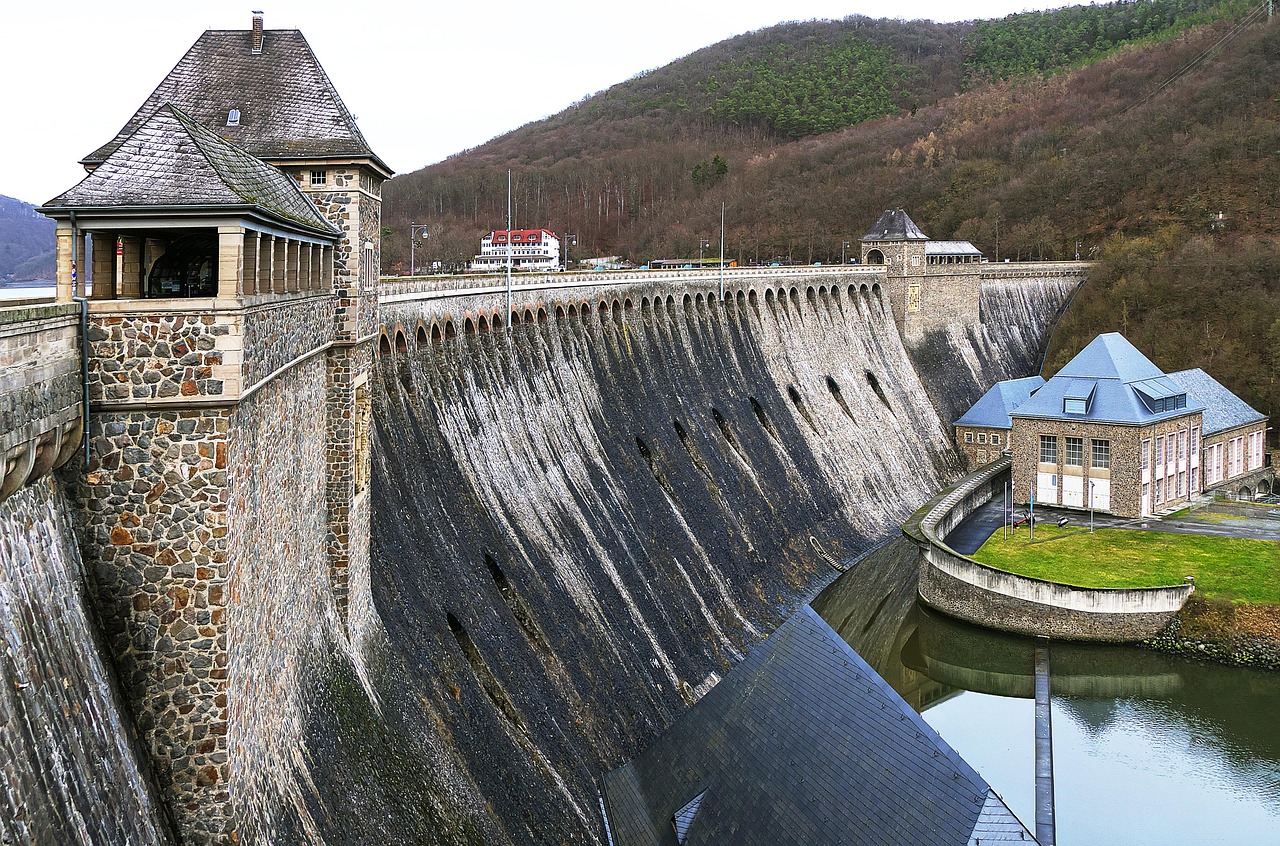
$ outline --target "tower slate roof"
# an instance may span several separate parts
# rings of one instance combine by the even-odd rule
[[[252,52],[252,30],[213,30],[205,31],[113,139],[81,160],[88,167],[101,163],[165,104],[174,104],[196,122],[257,157],[273,161],[367,157],[390,175],[390,169],[373,153],[302,33],[296,30],[266,30],[261,53]],[[239,126],[228,126],[228,116],[232,109],[239,110]]]
[[[787,621],[636,760],[605,776],[602,790],[614,846],[665,846],[733,843],[737,846],[789,843],[894,846],[968,845],[1009,839],[1033,845],[1034,838],[980,776],[807,605]]]
[[[173,105],[164,105],[112,150],[100,166],[72,188],[44,205],[50,212],[62,208],[156,209],[226,207],[252,207],[281,219],[335,237],[342,234],[322,216],[290,176],[234,146],[198,124]]]
[[[886,210],[861,239],[863,241],[902,241],[906,240],[927,241],[928,237],[919,228],[903,209]]]

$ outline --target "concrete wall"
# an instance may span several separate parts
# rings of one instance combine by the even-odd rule
[[[919,586],[920,597],[927,605],[968,622],[1025,635],[1043,635],[1059,639],[1116,642],[1136,641],[1156,635],[1176,614],[1194,589],[1189,585],[1142,589],[1085,589],[1016,575],[990,568],[952,550],[941,539],[964,518],[1002,492],[1008,476],[1009,459],[1002,459],[965,478],[953,490],[921,509],[904,530],[920,543],[923,558]]]

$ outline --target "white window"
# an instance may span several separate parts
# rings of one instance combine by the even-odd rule
[[[1001,437],[999,434],[992,434],[990,442],[994,445],[999,445]]]
[[[1049,435],[1040,435],[1040,463],[1057,464],[1057,440],[1055,436]]]
[[[965,443],[969,443],[969,444],[973,443],[973,432],[965,432]]]
[[[327,183],[327,171],[321,170],[312,170],[310,173],[310,183],[311,187],[324,187]]]
[[[1140,456],[1140,469],[1145,470],[1149,469],[1149,454],[1151,446],[1151,441],[1149,439],[1141,441]]]
[[[1165,439],[1163,435],[1156,438],[1155,457],[1156,470],[1158,476],[1164,476],[1165,452]]]
[[[987,439],[986,438],[986,433],[979,433],[978,438],[978,444],[985,444]]]
[[[240,120],[241,114],[239,109],[231,109],[228,114],[226,125],[230,127],[236,127],[240,125]]]
[[[1065,438],[1065,453],[1064,464],[1067,466],[1082,466],[1083,452],[1083,438],[1069,436]]]
[[[1092,440],[1091,443],[1092,448],[1091,467],[1097,469],[1109,469],[1109,440]]]

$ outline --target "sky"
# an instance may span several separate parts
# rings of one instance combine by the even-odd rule
[[[266,29],[301,28],[373,148],[397,173],[417,170],[522,125],[556,113],[587,96],[721,40],[788,20],[837,19],[852,15],[945,21],[995,18],[1030,9],[1066,6],[1069,0],[900,0],[889,4],[858,0],[746,0],[707,2],[648,0],[641,4],[570,0],[464,2],[433,0],[261,0],[254,2],[147,0],[11,0],[0,33],[0,101],[5,129],[0,135],[0,193],[39,205],[71,187],[85,175],[77,161],[113,137],[204,29],[248,29],[254,9],[263,11]]]

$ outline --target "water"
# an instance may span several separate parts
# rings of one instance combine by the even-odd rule
[[[54,282],[46,280],[14,282],[0,284],[0,303],[17,300],[40,299],[53,299],[56,293]]]
[[[1272,717],[1280,700],[1280,675],[1195,662],[1138,648],[1057,643],[1052,646],[1055,793],[1058,842],[1060,846],[1242,843],[1280,844],[1280,727]],[[1032,641],[978,629],[916,607],[908,595],[880,612],[897,620],[897,631],[876,645],[858,634],[872,599],[855,599],[858,593],[879,594],[858,587],[856,576],[840,592],[829,591],[814,605],[857,648],[866,648],[880,663],[876,668],[972,766],[980,772],[1027,825],[1034,825]]]

